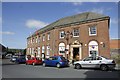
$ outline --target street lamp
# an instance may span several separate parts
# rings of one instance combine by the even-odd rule
[[[69,49],[69,45],[70,47],[69,42],[69,41],[73,34],[72,33],[72,32],[67,31],[65,34],[65,38],[67,42],[67,45],[65,50],[67,55],[67,59],[68,59]]]

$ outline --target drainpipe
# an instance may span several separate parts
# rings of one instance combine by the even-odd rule
[[[55,40],[55,35],[54,37],[55,31],[55,29],[53,29],[54,31],[53,38],[53,42],[52,51],[52,55],[54,55],[54,48],[55,44],[54,46]]]

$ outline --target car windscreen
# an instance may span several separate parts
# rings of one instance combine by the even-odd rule
[[[102,56],[100,56],[106,59],[110,59],[109,58]]]
[[[65,57],[62,57],[60,58],[64,61],[66,61]]]

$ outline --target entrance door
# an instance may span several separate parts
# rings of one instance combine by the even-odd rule
[[[73,59],[77,60],[77,56],[79,56],[79,47],[75,48],[73,48]]]

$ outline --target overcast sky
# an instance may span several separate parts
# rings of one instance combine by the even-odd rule
[[[26,41],[28,36],[35,31],[57,20],[64,17],[73,15],[78,14],[84,12],[89,12],[87,11],[95,12],[106,15],[110,16],[111,21],[110,24],[110,28],[109,33],[110,31],[110,37],[111,39],[116,38],[118,38],[118,3],[116,2],[78,2],[80,3],[76,2],[36,2],[38,3],[32,2],[19,2],[13,3],[5,2],[7,3],[2,3],[2,18],[0,15],[0,23],[2,23],[2,30],[0,33],[1,34],[3,35],[2,40],[2,44],[11,48],[26,48]]]

